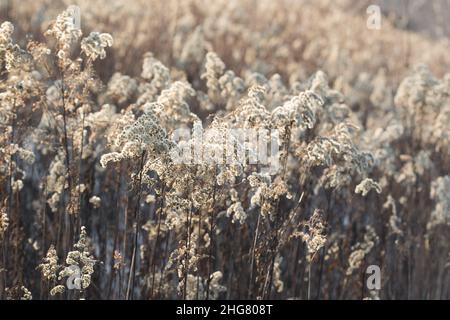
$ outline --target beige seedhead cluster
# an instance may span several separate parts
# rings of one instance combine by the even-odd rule
[[[381,31],[367,29],[364,2],[328,1],[133,0],[91,1],[8,0],[0,5],[0,299],[450,299],[450,84],[449,39],[403,29],[392,15],[384,15]],[[242,141],[232,131],[259,132],[260,143],[278,147],[264,163],[241,160],[254,155],[249,141]],[[373,264],[381,269],[381,288],[367,287],[367,268]],[[173,157],[182,149],[188,150],[189,161],[178,161]],[[180,142],[172,138],[181,128],[190,135]],[[266,165],[278,164],[269,171]]]

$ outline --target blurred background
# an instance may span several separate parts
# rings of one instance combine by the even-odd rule
[[[268,1],[244,0],[216,1],[213,7],[203,0],[170,0],[164,1],[141,0],[0,0],[0,20],[10,20],[16,27],[15,35],[18,40],[35,39],[40,40],[49,23],[64,9],[71,5],[78,5],[81,10],[81,25],[85,34],[91,31],[110,32],[116,40],[112,52],[99,68],[103,80],[109,78],[114,70],[133,75],[140,74],[140,65],[135,63],[148,50],[164,63],[170,65],[182,55],[183,44],[194,43],[195,38],[201,38],[209,49],[213,49],[236,73],[247,67],[266,75],[278,73],[286,78],[293,73],[293,63],[287,64],[286,55],[295,54],[297,61],[302,63],[302,69],[294,73],[304,78],[319,68],[324,69],[332,78],[345,71],[350,64],[370,72],[382,67],[400,79],[408,67],[420,63],[425,63],[439,76],[448,64],[450,11],[450,0],[395,0],[351,1],[347,0],[329,1],[294,0]],[[381,30],[369,30],[366,26],[367,15],[366,10],[370,4],[379,5],[383,15]],[[326,62],[337,57],[343,62],[331,67]],[[288,20],[283,14],[289,9]]]

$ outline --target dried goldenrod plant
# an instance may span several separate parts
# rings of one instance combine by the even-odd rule
[[[100,0],[77,0],[77,7],[66,7],[66,1],[13,0],[0,3],[0,212],[0,299],[445,299],[450,298],[450,175],[450,46],[445,38],[402,28],[388,15],[383,15],[383,33],[367,29],[365,11],[361,13],[351,1],[240,1],[168,0],[116,0],[113,5]],[[374,290],[365,286],[366,269],[373,264],[381,269],[381,289]]]

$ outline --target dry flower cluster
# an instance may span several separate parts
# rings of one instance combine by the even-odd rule
[[[0,299],[450,299],[450,285],[450,45],[447,37],[434,38],[401,28],[386,17],[380,32],[366,29],[366,15],[350,9],[352,1],[271,1],[140,0],[124,1],[77,0],[82,19],[79,26],[66,0],[13,0],[0,3]],[[269,162],[280,164],[274,171],[261,164],[242,161],[240,154],[253,151],[228,134],[233,128],[277,132],[278,153],[270,155]],[[381,290],[366,288],[366,267],[377,264],[381,270]],[[173,157],[183,147],[202,153],[204,161],[176,162]],[[171,138],[181,128],[193,133],[178,144]],[[224,158],[228,161],[207,162],[213,157]]]

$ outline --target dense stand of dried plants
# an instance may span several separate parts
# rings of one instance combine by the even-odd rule
[[[449,41],[446,37],[433,38],[399,28],[387,18],[379,31],[366,29],[366,15],[348,11],[350,1],[271,1],[136,0],[92,1],[9,0],[1,2],[0,54],[0,299],[450,299],[450,73]],[[194,139],[184,142],[196,146],[195,133],[213,127],[215,134],[200,141],[202,151],[218,150],[228,128],[275,129],[280,133],[279,171],[271,172],[253,164],[241,164],[233,154],[227,163],[176,163],[171,155],[177,147],[170,135],[181,127],[194,131]],[[381,289],[372,291],[366,287],[366,267],[377,264],[381,270]],[[81,29],[75,22],[69,4],[80,6]]]

